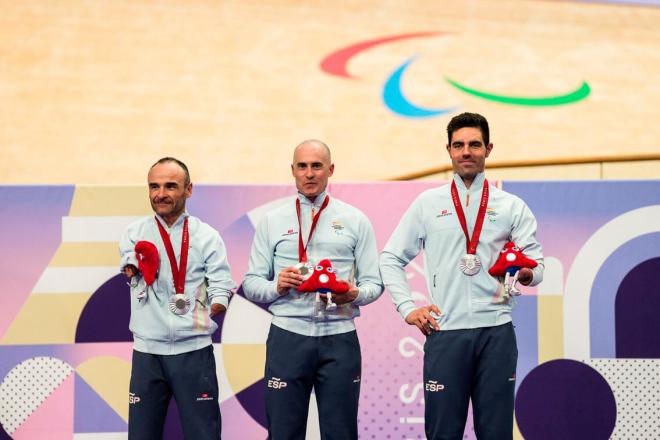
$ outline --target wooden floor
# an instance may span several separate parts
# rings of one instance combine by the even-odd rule
[[[660,7],[561,1],[430,0],[271,1],[209,0],[17,1],[0,0],[0,183],[143,183],[148,166],[163,155],[175,155],[189,164],[195,182],[232,183],[290,182],[291,148],[304,138],[317,137],[330,144],[336,166],[335,181],[363,181],[384,179],[447,163],[445,126],[452,115],[465,110],[486,114],[492,124],[493,161],[660,152]],[[415,55],[401,82],[404,96],[418,107],[453,109],[441,116],[417,119],[396,115],[383,103],[383,87],[392,72]],[[584,100],[557,106],[512,105],[485,99],[452,87],[446,78],[491,94],[533,98],[567,94],[586,82],[592,92]],[[320,61],[339,49],[367,41],[416,32],[438,32],[434,35],[390,41],[356,53],[346,64],[350,79],[321,70]],[[648,175],[660,174],[657,161]],[[582,175],[567,168],[568,178]]]

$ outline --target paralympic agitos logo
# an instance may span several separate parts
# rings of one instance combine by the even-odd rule
[[[573,103],[584,99],[592,92],[586,80],[576,89],[564,94],[538,97],[524,96],[512,96],[480,90],[466,85],[445,76],[444,80],[451,86],[465,93],[485,100],[503,104],[519,106],[540,107],[555,106]],[[454,112],[458,107],[427,108],[416,105],[408,100],[403,94],[401,85],[402,79],[406,71],[417,58],[414,56],[401,63],[390,75],[383,86],[382,97],[385,105],[394,113],[401,116],[411,118],[428,118]],[[364,51],[380,45],[406,39],[428,37],[437,37],[449,34],[439,32],[418,32],[391,36],[360,42],[334,51],[323,59],[320,64],[320,68],[325,72],[331,75],[348,79],[356,78],[347,71],[347,63],[354,57]]]

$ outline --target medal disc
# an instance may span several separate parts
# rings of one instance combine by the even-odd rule
[[[459,267],[462,272],[468,276],[472,276],[479,272],[481,267],[481,262],[475,254],[467,254],[462,257],[459,263]]]
[[[189,311],[190,307],[190,299],[183,294],[175,294],[170,297],[169,302],[169,307],[172,312],[177,315],[181,315],[185,314]]]
[[[301,263],[303,262],[296,264],[295,267],[300,270],[300,273],[303,277],[303,281],[304,281],[311,277],[312,274],[314,269],[312,264],[306,263]]]

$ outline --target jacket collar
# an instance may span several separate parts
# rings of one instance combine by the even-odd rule
[[[183,224],[185,218],[189,217],[189,213],[185,209],[184,211],[171,226],[172,227],[168,226],[164,219],[159,215],[155,213],[155,216],[161,224],[161,225],[167,229],[175,228],[176,227]]]
[[[311,201],[305,196],[302,193],[298,192],[297,196],[300,201],[301,205],[306,205],[311,207],[318,208],[322,205],[327,194],[328,196],[327,190],[324,190],[323,192],[316,196],[314,202]]]
[[[480,190],[483,188],[483,184],[485,179],[485,174],[486,173],[482,172],[477,174],[473,180],[469,190]],[[456,184],[457,188],[464,190],[468,190],[465,185],[464,181],[458,174],[454,173],[453,179]]]

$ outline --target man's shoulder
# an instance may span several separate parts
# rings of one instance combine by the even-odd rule
[[[146,215],[148,216],[139,217],[133,220],[126,226],[125,231],[136,230],[142,228],[147,225],[151,222],[155,220],[153,215]]]
[[[514,204],[525,203],[520,197],[516,195],[506,191],[494,185],[490,185],[490,197],[494,199],[499,199],[499,200]]]
[[[288,198],[274,200],[266,205],[259,208],[258,212],[252,212],[250,217],[254,220],[254,216],[261,218],[273,218],[278,219],[284,216],[295,215],[295,197],[286,197]]]
[[[203,221],[200,218],[190,215],[189,214],[188,219],[191,231],[195,231],[196,233],[209,234],[218,234],[218,231],[214,227],[207,223]]]
[[[429,203],[440,202],[444,199],[450,199],[449,184],[443,184],[443,185],[425,190],[416,196],[412,204],[419,204],[428,205]]]
[[[334,205],[334,209],[337,213],[342,214],[346,214],[357,217],[362,218],[369,221],[368,217],[364,213],[362,210],[357,207],[346,202],[336,198],[332,198]]]

